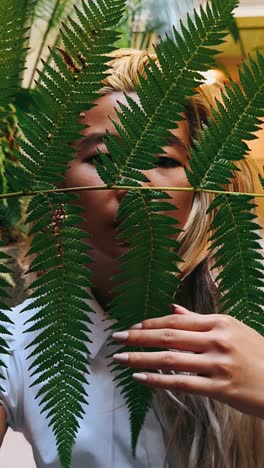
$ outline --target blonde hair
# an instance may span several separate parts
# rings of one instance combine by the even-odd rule
[[[171,463],[180,468],[262,468],[264,464],[264,431],[263,423],[260,419],[242,414],[228,406],[207,398],[188,395],[174,395],[169,392],[158,391],[157,395],[160,407],[169,430],[168,456],[172,459]],[[181,268],[182,276],[188,288],[191,284],[199,284],[199,288],[192,288],[193,295],[190,304],[183,295],[183,304],[200,313],[213,313],[217,311],[217,292],[211,270],[211,264],[209,252],[209,229],[213,214],[206,215],[207,210],[214,196],[210,194],[198,193],[194,197],[192,209],[184,229],[179,238],[181,242],[180,254],[183,261]],[[130,49],[121,49],[112,53],[109,64],[111,68],[103,81],[102,95],[117,91],[122,92],[134,91],[140,75],[146,76],[145,69],[149,62],[149,57],[158,64],[158,60],[156,56],[147,52]],[[196,93],[189,101],[186,111],[186,115],[193,138],[197,138],[203,122],[212,116],[211,108],[216,106],[216,99],[221,99],[221,85],[204,85],[198,88]],[[228,188],[233,191],[254,192],[253,171],[253,164],[248,158],[236,163],[238,170]]]

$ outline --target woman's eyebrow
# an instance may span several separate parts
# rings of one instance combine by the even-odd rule
[[[105,138],[107,137],[107,133],[92,133],[79,140],[78,147],[80,149],[101,143],[103,143]],[[167,143],[170,146],[175,146],[173,147],[184,149],[182,150],[188,151],[188,148],[184,142],[181,138],[171,134],[166,140],[164,144],[165,147]]]
[[[174,147],[183,149],[188,152],[188,148],[187,146],[181,138],[176,136],[176,135],[171,134],[166,140],[169,146],[174,146]]]

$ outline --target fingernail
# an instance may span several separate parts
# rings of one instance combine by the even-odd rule
[[[192,311],[190,311],[183,306],[175,304],[173,304],[174,309],[174,313],[181,315],[185,315],[191,312]]]
[[[171,310],[173,313],[178,312],[182,312],[183,307],[181,305],[175,304],[171,304],[170,307],[171,305]]]
[[[129,355],[127,353],[124,353],[120,354],[115,354],[113,355],[113,359],[114,361],[123,362],[127,362],[129,359]]]
[[[124,332],[117,332],[113,333],[112,338],[117,341],[124,341],[128,339],[129,335],[130,334],[126,331]]]
[[[135,373],[131,376],[137,381],[142,382],[146,382],[147,380],[147,376],[145,374],[141,373]]]
[[[130,328],[133,329],[142,329],[143,328],[143,324],[141,323],[139,323],[134,325]]]

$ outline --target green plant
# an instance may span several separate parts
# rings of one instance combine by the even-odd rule
[[[2,115],[0,127],[0,170],[2,175],[1,182],[1,193],[13,191],[12,180],[9,176],[9,168],[17,164],[15,152],[16,138],[20,133],[18,122],[22,122],[24,113],[29,111],[32,104],[33,94],[32,88],[37,78],[38,70],[41,66],[40,60],[44,53],[47,54],[47,45],[59,46],[62,37],[58,31],[61,21],[67,23],[69,14],[73,15],[74,7],[78,6],[78,1],[70,0],[56,0],[56,2],[48,2],[44,0],[22,0],[19,5],[19,10],[14,11],[11,4],[5,12],[5,2],[1,9],[8,25],[12,16],[18,13],[16,21],[11,23],[11,30],[4,36],[5,44],[3,51],[9,50],[9,41],[12,41],[11,47],[12,51],[5,63],[6,76],[13,71],[8,68],[16,65],[15,54],[20,63],[20,68],[16,68],[13,75],[13,83],[9,84],[9,89],[13,88],[12,113],[10,110],[9,99],[4,99],[4,90],[2,90],[1,108],[0,113]],[[6,245],[23,240],[26,230],[24,216],[26,204],[17,199],[7,201],[3,199],[0,203],[0,237]],[[27,65],[31,52],[30,45],[34,43],[34,35],[38,27],[39,19],[46,24],[29,76]],[[22,32],[16,45],[14,41],[13,33],[16,27]],[[47,55],[46,63],[51,62],[51,56]],[[21,47],[24,42],[24,51],[22,56]],[[2,27],[6,27],[4,21]],[[23,25],[23,32],[20,30]]]
[[[32,241],[29,253],[37,255],[31,264],[30,272],[46,272],[32,284],[31,302],[24,310],[40,308],[28,324],[28,332],[40,330],[40,335],[29,345],[34,361],[30,368],[33,384],[43,383],[37,395],[42,410],[46,413],[55,435],[62,467],[70,467],[72,450],[78,427],[78,419],[83,413],[82,403],[87,403],[87,396],[82,385],[86,382],[86,354],[89,350],[88,338],[90,309],[85,301],[88,297],[87,286],[91,285],[89,270],[86,266],[90,261],[84,239],[88,236],[76,226],[82,221],[80,209],[74,203],[78,197],[69,190],[57,188],[73,155],[69,143],[79,138],[82,125],[77,122],[78,114],[92,107],[108,64],[108,56],[118,36],[112,29],[119,23],[125,7],[125,0],[99,0],[82,3],[82,9],[76,9],[77,22],[72,20],[61,31],[64,46],[50,51],[56,67],[46,64],[44,72],[39,72],[39,80],[30,112],[24,115],[21,124],[22,135],[17,140],[20,149],[14,152],[19,163],[9,170],[15,192],[1,195],[4,200],[27,196],[32,197],[26,213]],[[112,159],[101,152],[96,167],[106,189],[124,189],[128,191],[121,204],[118,215],[122,238],[127,239],[132,249],[120,259],[121,285],[115,288],[116,295],[111,304],[110,315],[117,320],[116,330],[126,329],[144,318],[163,315],[179,282],[176,276],[179,257],[172,250],[179,247],[179,242],[171,239],[171,234],[176,232],[175,223],[169,215],[171,208],[166,191],[184,189],[163,187],[148,190],[140,185],[147,180],[141,171],[153,168],[163,145],[197,85],[203,81],[201,73],[213,65],[216,52],[213,48],[223,42],[227,27],[232,23],[232,12],[238,0],[214,0],[182,26],[181,33],[174,31],[174,40],[168,38],[156,47],[161,69],[151,60],[146,80],[142,78],[137,90],[142,105],[142,109],[129,97],[119,113],[121,125],[115,124],[121,139],[109,135],[106,144]],[[213,122],[203,129],[200,143],[195,143],[188,177],[194,191],[209,191],[217,195],[210,209],[218,209],[212,228],[212,238],[217,264],[222,270],[219,276],[222,311],[228,311],[263,333],[263,267],[260,261],[258,226],[251,211],[254,206],[252,195],[227,193],[223,187],[233,176],[235,161],[243,158],[249,149],[244,141],[251,139],[264,113],[264,59],[259,53],[256,61],[251,60],[241,70],[241,88],[233,83],[224,98],[226,110],[220,103]],[[114,365],[129,406],[133,451],[153,393],[131,379],[131,371]],[[6,77],[6,34],[11,42],[18,39],[20,46],[24,39],[24,21],[18,26],[10,16],[11,32],[0,29],[3,46],[0,56],[2,65],[0,95],[6,96],[5,104],[12,100],[19,81],[19,74],[10,59],[10,71]],[[11,0],[12,8],[18,8],[19,0]],[[0,316],[3,328],[8,313]],[[13,58],[22,62],[19,51]],[[6,352],[4,340],[0,351]],[[16,86],[9,87],[11,77]],[[4,296],[5,283],[0,283]],[[250,244],[249,252],[243,247]],[[241,115],[237,119],[237,107]],[[239,286],[239,294],[234,292]]]

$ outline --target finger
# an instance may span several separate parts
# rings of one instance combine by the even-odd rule
[[[165,351],[161,352],[137,352],[117,354],[113,356],[114,361],[124,365],[128,367],[140,369],[151,369],[172,370],[176,372],[190,372],[198,374],[207,375],[212,372],[212,363],[205,355],[201,354],[184,353],[173,351]]]
[[[210,332],[198,332],[177,330],[171,329],[167,329],[135,330],[131,330],[123,332],[113,333],[112,338],[116,341],[121,342],[129,346],[136,346],[178,350],[196,352],[201,353],[209,349],[210,345]]]
[[[176,314],[183,315],[200,315],[202,314],[198,314],[184,307],[177,304],[170,304],[170,308],[171,312]]]
[[[195,313],[188,311],[188,314],[184,315],[179,315],[174,314],[163,317],[153,319],[149,319],[145,320],[140,324],[131,327],[131,330],[135,329],[161,329],[168,328],[180,330],[199,331],[209,331],[213,329],[215,325],[216,321],[215,315],[203,315]]]
[[[214,393],[214,386],[211,379],[207,377],[199,376],[176,374],[178,375],[171,375],[151,373],[144,372],[143,374],[139,373],[133,374],[133,378],[137,381],[151,387],[165,389],[173,391],[193,394],[197,394],[203,396],[213,397]]]

